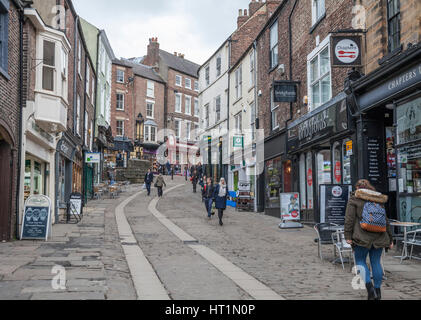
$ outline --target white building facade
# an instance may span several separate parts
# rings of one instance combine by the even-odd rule
[[[221,177],[227,177],[229,159],[228,148],[228,136],[229,127],[228,116],[229,94],[229,75],[228,75],[230,55],[230,43],[228,39],[216,52],[199,70],[199,81],[200,91],[199,95],[200,115],[200,127],[198,136],[201,148],[201,155],[206,168],[206,174],[217,180]]]

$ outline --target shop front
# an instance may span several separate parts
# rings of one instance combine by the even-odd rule
[[[74,172],[74,159],[76,151],[76,147],[74,143],[64,135],[57,145],[56,154],[56,164],[55,173],[56,196],[55,221],[59,221],[59,216],[65,214],[67,207],[67,202],[72,191],[73,187],[73,180],[76,179]]]
[[[421,222],[421,62],[421,44],[409,48],[404,52],[384,64],[377,70],[352,84],[352,92],[360,116],[357,125],[359,144],[358,148],[362,150],[357,160],[363,164],[359,169],[358,174],[359,178],[368,178],[377,189],[389,196],[388,214],[390,218],[406,222]]]
[[[285,132],[280,132],[265,140],[265,167],[264,174],[259,177],[257,197],[257,208],[261,207],[262,202],[264,204],[265,214],[268,215],[280,218],[281,216],[280,201],[280,193],[292,192],[292,172],[291,161],[286,158],[286,136]]]
[[[292,173],[289,184],[285,184],[283,192],[300,192],[302,220],[309,223],[320,223],[320,185],[349,185],[354,183],[356,174],[356,152],[355,147],[356,135],[350,124],[350,119],[347,104],[346,95],[342,93],[329,102],[292,123],[288,126],[287,148],[289,163]],[[287,166],[282,173],[286,174],[285,170],[290,170]]]

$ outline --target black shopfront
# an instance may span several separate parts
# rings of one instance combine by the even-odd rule
[[[287,154],[292,166],[292,188],[294,192],[299,192],[301,200],[301,218],[303,222],[312,223],[320,223],[320,197],[319,193],[321,185],[353,185],[356,181],[357,169],[356,131],[351,120],[346,93],[341,93],[324,105],[293,122],[288,126],[287,141]]]
[[[353,82],[346,91],[349,95],[349,101],[354,102],[350,109],[354,111],[355,124],[357,131],[358,149],[363,151],[358,154],[358,163],[363,163],[363,166],[359,166],[357,176],[361,178],[367,178],[380,191],[390,196],[388,214],[390,218],[406,222],[421,222],[421,43],[383,62],[377,70]]]

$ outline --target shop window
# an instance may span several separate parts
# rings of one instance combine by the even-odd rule
[[[343,164],[342,162],[343,170],[343,183],[346,184],[352,184],[351,162],[351,156],[352,155],[348,154],[347,147],[347,142],[352,141],[350,140],[345,140],[343,144],[343,149],[342,147],[343,153]]]
[[[318,153],[316,159],[317,170],[318,186],[326,184],[330,184],[332,183],[331,174],[331,151],[329,150],[323,150]]]
[[[66,203],[65,194],[65,180],[66,162],[64,158],[65,157],[59,156],[58,178],[59,201],[61,204]]]
[[[301,207],[304,211],[307,207],[306,193],[306,159],[305,154],[301,154],[300,158],[299,167],[300,187]]]
[[[24,199],[26,200],[29,196],[36,195],[44,195],[44,166],[42,163],[30,158],[25,160],[25,165],[24,188]]]
[[[282,184],[282,163],[280,158],[276,158],[266,162],[266,207],[270,209],[271,208],[280,208],[280,195]]]
[[[341,184],[342,182],[342,160],[341,162],[342,154],[342,145],[338,142],[336,142],[333,146],[333,184]]]
[[[288,193],[288,192],[292,192],[292,165],[291,161],[287,161],[283,163],[283,192]]]
[[[313,177],[313,172],[312,157],[312,153],[308,152],[306,156],[306,171],[307,191],[307,209],[310,210],[314,209],[313,190],[313,182],[314,184]]]

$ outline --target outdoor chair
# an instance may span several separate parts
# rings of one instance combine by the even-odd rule
[[[344,270],[345,270],[344,261],[344,256],[349,253],[349,262],[352,270],[352,262],[353,260],[355,266],[355,257],[354,255],[352,246],[346,242],[345,236],[345,232],[337,232],[332,234],[332,241],[334,244],[339,255],[339,258],[341,262],[343,269]]]
[[[323,261],[322,250],[322,246],[325,245],[333,245],[333,250],[335,256],[336,254],[336,247],[334,246],[334,242],[332,238],[332,234],[336,233],[336,231],[329,228],[333,227],[337,227],[338,225],[337,224],[329,223],[319,223],[314,226],[314,228],[317,234],[318,238],[315,240],[318,244],[318,254],[319,258]]]
[[[97,200],[101,200],[103,192],[102,191],[98,186],[95,186],[94,189],[94,193],[93,198]]]
[[[398,244],[398,241],[403,241],[404,239],[404,234],[399,232],[396,232],[396,229],[401,229],[398,227],[391,226],[392,233],[392,237],[396,245]],[[399,221],[397,220],[389,219],[389,223],[399,223]]]
[[[419,230],[412,231],[407,233],[407,239],[406,244],[411,247],[411,251],[409,256],[409,260],[412,260],[413,254],[414,246],[421,246],[421,229],[417,229]]]

